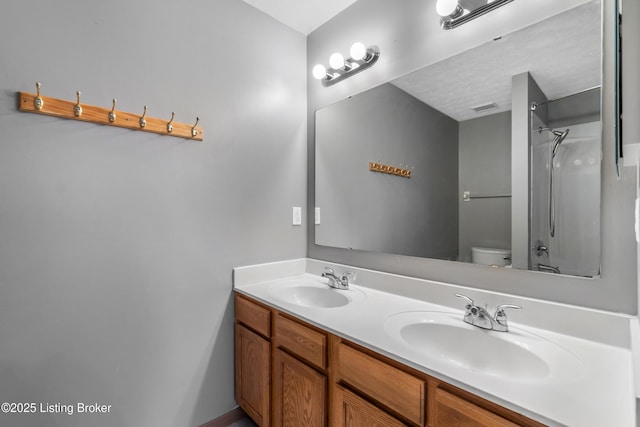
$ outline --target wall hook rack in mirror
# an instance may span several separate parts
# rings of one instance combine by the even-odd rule
[[[19,107],[20,111],[94,123],[125,128],[129,129],[194,140],[203,141],[203,130],[196,121],[196,125],[173,121],[174,113],[172,113],[172,120],[168,124],[166,119],[150,117],[146,116],[146,106],[143,115],[115,110],[116,100],[113,99],[111,108],[106,108],[90,105],[80,104],[80,91],[76,93],[77,101],[71,101],[41,96],[41,83],[36,83],[37,94],[19,92]],[[144,120],[144,125],[140,124]]]
[[[403,168],[401,167],[397,167],[381,163],[373,162],[369,162],[369,170],[375,172],[385,173],[387,174],[394,175],[407,178],[410,178],[412,174],[412,169]]]

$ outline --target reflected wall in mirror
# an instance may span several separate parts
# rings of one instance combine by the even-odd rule
[[[319,245],[545,271],[551,273],[593,277],[599,274],[600,258],[601,72],[601,1],[589,0],[579,6],[355,96],[316,111],[316,207],[321,208],[321,223],[315,227],[315,243]],[[369,171],[370,161],[411,170],[410,178]]]

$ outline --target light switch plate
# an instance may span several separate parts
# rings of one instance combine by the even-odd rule
[[[315,225],[320,225],[320,207],[315,207]]]
[[[292,210],[293,215],[292,224],[295,225],[301,225],[302,223],[302,214],[301,207],[293,207]]]

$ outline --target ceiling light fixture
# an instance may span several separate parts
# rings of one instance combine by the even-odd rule
[[[441,27],[446,30],[454,28],[500,7],[514,0],[437,0],[436,5],[436,11],[441,17],[440,19]]]
[[[357,42],[351,46],[349,58],[345,60],[341,53],[335,53],[330,56],[329,61],[329,70],[323,64],[318,64],[313,67],[312,73],[315,78],[321,81],[324,86],[329,86],[349,77],[372,66],[378,60],[380,53],[377,47],[374,46],[367,48],[363,43]]]

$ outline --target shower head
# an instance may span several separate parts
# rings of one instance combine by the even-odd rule
[[[568,134],[570,130],[568,127],[565,131],[552,130],[551,132],[553,133],[555,137],[553,142],[552,157],[555,157],[557,151],[560,144],[561,144]]]
[[[569,133],[570,129],[566,129],[565,131],[553,130],[552,131],[552,132],[555,136],[560,138],[561,140],[564,139],[567,135]]]

